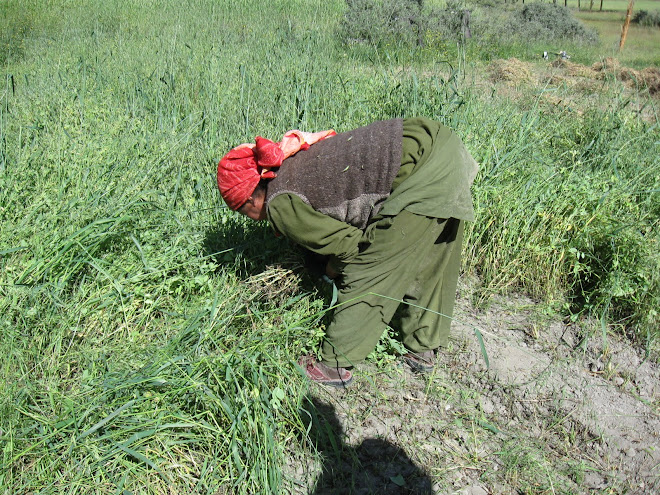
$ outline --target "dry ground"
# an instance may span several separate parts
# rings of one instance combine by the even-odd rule
[[[459,299],[451,344],[432,375],[416,375],[400,364],[366,364],[357,368],[355,383],[343,392],[313,384],[306,413],[310,418],[310,435],[324,461],[320,463],[292,453],[286,471],[291,493],[427,494],[592,493],[660,493],[660,368],[655,357],[645,358],[643,350],[633,348],[628,341],[609,334],[604,338],[599,326],[570,324],[538,314],[536,303],[523,297],[496,299],[487,310],[476,310],[465,295]],[[481,331],[490,366],[486,362],[474,329]]]

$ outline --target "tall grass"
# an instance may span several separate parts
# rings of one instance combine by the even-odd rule
[[[227,148],[262,134],[276,139],[287,128],[344,130],[381,118],[427,115],[457,128],[483,168],[474,188],[478,219],[467,234],[466,270],[481,274],[484,294],[516,287],[545,299],[565,302],[574,315],[586,309],[646,332],[657,323],[658,159],[657,128],[627,111],[624,99],[582,117],[568,112],[550,112],[533,101],[515,105],[483,98],[470,89],[466,58],[439,57],[429,49],[340,45],[335,36],[344,7],[343,2],[275,1],[212,2],[208,0],[107,2],[14,0],[1,4],[3,82],[0,91],[0,269],[0,443],[2,450],[0,485],[5,493],[116,492],[277,492],[294,481],[283,478],[279,467],[286,448],[297,448],[314,455],[298,412],[306,386],[293,364],[300,353],[312,350],[325,302],[312,287],[293,285],[289,274],[274,277],[286,288],[265,295],[254,287],[265,267],[292,256],[286,244],[274,238],[267,227],[248,224],[222,206],[214,179],[216,161]]]
[[[482,214],[473,227],[466,243],[468,268],[483,274],[485,291],[523,287],[537,298],[562,303],[567,310],[581,312],[587,310],[625,326],[634,318],[636,328],[652,336],[658,329],[658,257],[658,169],[657,146],[658,128],[636,119],[628,120],[622,107],[626,100],[615,102],[607,111],[595,110],[578,119],[569,108],[546,120],[541,97],[525,111],[507,106],[492,106],[481,127],[474,129],[485,166],[476,188]]]

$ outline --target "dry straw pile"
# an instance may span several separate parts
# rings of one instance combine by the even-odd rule
[[[519,60],[515,58],[511,58],[506,60],[500,59],[495,60],[489,64],[488,71],[491,81],[496,82],[503,82],[519,84],[520,83],[533,83],[536,79],[531,68],[531,64]]]
[[[601,80],[611,77],[620,81],[631,89],[642,90],[647,89],[650,95],[656,96],[660,94],[660,69],[653,67],[649,67],[642,70],[638,70],[622,66],[616,59],[608,57],[590,66],[583,65],[560,59],[553,61],[548,65],[553,69],[558,69],[560,73],[555,72],[548,78],[552,84],[584,85],[585,80]],[[538,80],[533,71],[534,64],[521,61],[515,58],[505,60],[501,59],[495,60],[488,66],[488,74],[492,82],[503,82],[516,85],[522,83],[533,84]]]

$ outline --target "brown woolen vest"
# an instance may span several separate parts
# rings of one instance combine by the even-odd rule
[[[392,185],[401,165],[403,128],[401,119],[381,121],[325,139],[285,160],[277,173],[277,177],[267,183],[266,207],[275,198],[281,194],[289,193],[297,196],[317,211],[361,229],[365,228],[369,222],[378,212],[384,201],[390,194]]]

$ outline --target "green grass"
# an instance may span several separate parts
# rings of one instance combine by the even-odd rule
[[[567,3],[576,17],[586,25],[597,30],[600,38],[600,42],[597,52],[592,53],[591,58],[612,56],[617,58],[622,64],[639,69],[649,66],[660,67],[660,30],[642,27],[631,23],[623,51],[619,52],[619,46],[621,31],[628,5],[626,0],[603,0],[603,11],[600,11],[600,0],[595,0],[593,9],[589,10],[590,1],[581,1],[581,11],[577,10],[577,1],[572,1]],[[639,0],[634,3],[633,14],[641,10],[660,10],[660,0]]]
[[[598,53],[594,53],[592,57],[597,56],[604,57],[609,56],[617,58],[622,64],[640,69],[649,66],[660,67],[660,29],[649,28],[634,24],[630,25],[623,51],[619,51],[622,25],[625,17],[625,6],[624,11],[584,12],[575,12],[576,17],[581,20],[584,24],[597,30],[600,38]],[[660,5],[656,5],[655,9],[660,9]]]
[[[635,113],[629,96],[612,90],[585,114],[547,108],[534,96],[516,103],[481,95],[471,85],[472,60],[448,44],[444,50],[339,45],[334,34],[344,8],[341,2],[280,1],[225,3],[207,0],[110,2],[13,0],[0,5],[2,81],[0,104],[0,401],[1,490],[5,493],[86,493],[91,485],[97,493],[279,492],[287,482],[278,469],[287,448],[314,454],[298,410],[307,387],[293,364],[300,353],[314,350],[327,301],[317,289],[289,272],[270,269],[272,292],[259,291],[267,265],[296,258],[290,247],[264,227],[250,224],[224,208],[214,183],[216,161],[229,147],[262,134],[275,139],[289,128],[345,130],[381,118],[427,115],[457,128],[482,167],[474,189],[478,220],[467,233],[465,270],[482,278],[481,296],[514,289],[528,291],[574,315],[590,312],[642,337],[657,331],[658,282],[658,127]]]
[[[608,12],[613,11],[625,13],[629,4],[628,0],[603,0],[603,12]],[[660,8],[660,1],[656,0],[636,0],[634,3],[634,10],[652,10]],[[582,11],[589,11],[590,0],[581,0],[580,2]],[[578,4],[577,0],[570,0],[567,7],[577,9]],[[598,11],[600,8],[600,0],[594,0],[593,11]]]

